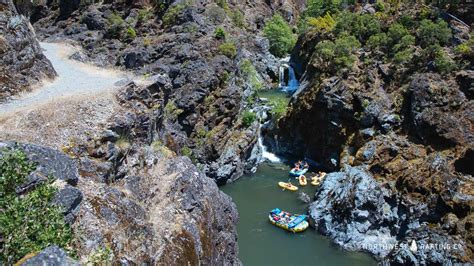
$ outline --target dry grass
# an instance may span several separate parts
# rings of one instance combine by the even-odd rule
[[[120,111],[120,107],[115,101],[110,92],[104,92],[92,97],[77,97],[65,99],[57,99],[46,104],[23,109],[12,113],[0,114],[0,139],[34,143],[47,146],[58,149],[62,149],[79,140],[84,140],[99,133],[104,128],[107,121],[111,115]]]

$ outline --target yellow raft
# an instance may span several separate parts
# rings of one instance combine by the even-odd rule
[[[286,212],[276,208],[269,213],[269,219],[271,223],[283,229],[294,233],[301,232],[305,230],[309,227],[309,223],[306,221],[308,216],[304,215],[297,215]]]
[[[320,172],[315,176],[313,178],[311,184],[315,186],[321,185],[320,184],[326,175],[326,173],[324,172]]]
[[[298,177],[299,181],[299,184],[302,186],[306,186],[307,184],[307,178],[303,175],[302,175]]]
[[[278,183],[279,187],[280,187],[287,190],[293,191],[297,191],[298,189],[299,188],[290,183],[282,182],[280,182]]]

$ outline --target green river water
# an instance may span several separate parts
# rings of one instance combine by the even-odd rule
[[[296,265],[300,266],[307,265],[376,265],[375,261],[367,254],[345,251],[335,245],[327,238],[317,233],[314,229],[310,228],[304,232],[296,234],[285,231],[271,224],[268,220],[268,212],[275,207],[294,213],[306,213],[306,205],[297,199],[298,192],[303,191],[313,197],[316,188],[310,185],[301,188],[296,192],[284,191],[276,185],[280,181],[288,181],[289,166],[283,164],[265,163],[260,166],[255,174],[242,177],[235,182],[222,187],[223,191],[232,197],[237,206],[240,218],[238,226],[238,241],[240,258],[244,265]],[[293,180],[292,184],[297,184],[297,180]]]

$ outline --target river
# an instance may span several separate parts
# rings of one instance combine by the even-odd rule
[[[306,213],[307,205],[297,199],[298,192],[303,191],[312,197],[317,189],[310,185],[301,188],[296,192],[284,191],[276,185],[280,181],[288,181],[289,166],[278,163],[263,163],[253,175],[244,176],[233,183],[223,186],[222,190],[232,197],[237,206],[240,218],[238,226],[238,241],[240,258],[244,265],[296,265],[300,266],[307,265],[376,265],[376,261],[366,254],[346,251],[338,247],[327,238],[319,234],[311,228],[302,233],[295,234],[283,230],[271,224],[268,219],[268,213],[273,207],[295,213]],[[292,184],[297,184],[295,179]]]

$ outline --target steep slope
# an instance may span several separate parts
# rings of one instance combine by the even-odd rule
[[[42,53],[34,32],[27,18],[18,14],[12,0],[4,0],[0,2],[0,102],[1,102],[21,92],[30,90],[32,85],[37,83],[45,79],[50,79],[54,78],[56,74],[51,64],[48,60]]]
[[[242,122],[244,113],[249,110],[256,84],[252,84],[241,66],[248,62],[257,69],[259,83],[270,85],[277,76],[278,60],[268,52],[268,43],[260,34],[266,20],[279,10],[291,22],[295,23],[304,1],[262,1],[230,3],[223,1],[163,1],[153,5],[146,1],[130,3],[112,1],[96,4],[68,4],[61,1],[58,5],[35,6],[29,13],[39,13],[33,10],[42,10],[43,17],[37,20],[34,25],[43,39],[50,40],[67,38],[85,47],[85,54],[76,54],[74,58],[91,61],[99,65],[113,65],[131,69],[146,76],[163,75],[169,79],[172,87],[164,99],[154,99],[149,104],[164,111],[165,117],[154,117],[154,140],[160,140],[175,152],[191,157],[195,163],[220,184],[238,178],[255,163],[254,159],[247,161],[258,149],[253,149],[257,141],[256,122],[249,125]]]
[[[353,250],[366,250],[381,260],[386,259],[394,263],[424,263],[473,262],[473,172],[466,162],[472,159],[474,114],[472,94],[474,72],[472,68],[473,44],[468,27],[427,6],[403,4],[395,7],[381,1],[378,5],[350,6],[345,10],[327,8],[333,15],[321,13],[319,18],[308,18],[305,33],[301,36],[292,58],[293,64],[304,69],[302,86],[293,98],[286,116],[282,118],[266,140],[278,153],[309,157],[318,163],[318,168],[335,172],[328,175],[309,209],[316,228],[344,247]],[[409,249],[413,241],[426,248]],[[447,244],[448,248],[429,246]],[[447,18],[449,25],[438,18]]]

